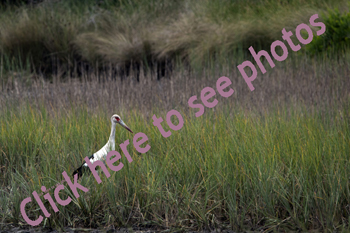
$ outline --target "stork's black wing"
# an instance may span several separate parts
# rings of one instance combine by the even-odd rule
[[[84,163],[78,168],[73,172],[72,176],[74,177],[75,174],[78,174],[78,180],[82,175],[83,171],[83,167],[86,162],[84,160]],[[94,158],[94,157],[93,153],[89,158],[89,160]]]

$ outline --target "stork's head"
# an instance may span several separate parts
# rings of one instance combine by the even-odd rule
[[[121,119],[119,115],[115,114],[111,117],[111,119],[112,123],[116,123],[119,124],[132,133],[134,132],[121,120]]]

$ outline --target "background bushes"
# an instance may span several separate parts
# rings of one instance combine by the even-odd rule
[[[345,0],[333,1],[327,0],[317,1],[293,0],[286,2],[268,0],[260,1],[233,1],[205,0],[201,1],[187,0],[170,1],[166,0],[117,1],[111,0],[102,1],[90,0],[82,1],[63,0],[55,1],[27,1],[3,5],[0,16],[0,49],[3,72],[18,70],[28,66],[29,71],[45,75],[62,73],[68,75],[77,74],[88,68],[99,69],[106,66],[115,68],[143,64],[149,66],[175,60],[185,61],[193,67],[201,67],[209,61],[232,66],[243,61],[237,60],[237,54],[249,55],[247,48],[252,46],[256,49],[269,49],[271,42],[282,37],[282,27],[293,31],[298,24],[308,22],[309,17],[315,13],[330,12],[324,15],[327,26],[326,34],[320,38],[315,38],[308,50],[311,54],[320,51],[325,47],[332,48],[332,43],[342,48],[347,43],[349,30],[349,14],[342,15],[337,11],[330,11],[328,7],[335,8],[348,9]]]
[[[323,14],[323,21],[326,26],[326,32],[322,35],[314,38],[312,42],[307,45],[307,51],[313,55],[323,53],[330,53],[332,54],[346,51],[350,44],[350,13],[348,12],[341,14],[337,8],[333,11],[328,11],[328,14]]]

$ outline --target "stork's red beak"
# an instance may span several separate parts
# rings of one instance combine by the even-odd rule
[[[126,129],[132,133],[134,132],[121,120],[117,123],[121,123],[119,124],[124,127]]]

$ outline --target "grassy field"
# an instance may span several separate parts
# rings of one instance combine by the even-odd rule
[[[110,131],[110,117],[117,113],[135,133],[142,132],[148,136],[151,149],[145,154],[138,153],[132,145],[133,134],[117,126],[116,145],[130,139],[129,152],[134,161],[129,164],[118,146],[115,147],[122,155],[123,169],[117,172],[110,171],[112,177],[106,178],[102,173],[102,183],[98,184],[92,175],[86,174],[79,182],[90,190],[76,199],[68,186],[61,192],[62,198],[69,196],[74,200],[67,206],[58,206],[59,212],[55,213],[47,201],[41,198],[51,215],[35,229],[97,228],[106,230],[120,227],[147,228],[168,231],[222,230],[271,232],[304,231],[348,231],[350,227],[350,162],[350,50],[336,51],[310,56],[304,46],[298,54],[290,50],[287,59],[270,69],[265,61],[267,72],[263,75],[259,72],[253,83],[255,89],[252,93],[236,67],[249,57],[247,47],[268,48],[273,40],[281,39],[281,29],[293,30],[299,23],[307,23],[310,15],[324,13],[330,8],[340,7],[342,13],[348,11],[348,1],[306,1],[302,0],[280,1],[221,1],[217,0],[139,1],[87,1],[83,4],[77,1],[45,1],[34,6],[8,7],[0,10],[0,230],[28,226],[19,212],[22,199],[32,196],[33,191],[40,193],[41,185],[50,188],[63,180],[62,172],[66,171],[69,175],[82,163],[83,158],[99,150],[107,142]],[[189,108],[187,100],[207,86],[215,88],[216,81],[221,75],[230,78],[235,93],[229,98],[217,97],[219,104],[197,118],[193,115],[199,110]],[[185,121],[182,129],[165,139],[152,123],[152,115],[166,119],[166,113],[173,109],[180,111]],[[34,201],[25,208],[31,220],[43,214]],[[164,79],[158,80],[157,66],[165,60],[171,64]],[[128,77],[123,79],[113,70],[128,66]],[[163,122],[165,130],[171,129]]]
[[[47,208],[52,214],[43,225],[54,227],[74,226],[98,227],[134,225],[143,226],[152,225],[190,230],[203,229],[232,228],[236,230],[280,230],[341,229],[348,227],[350,190],[348,175],[350,171],[348,156],[350,152],[350,105],[335,113],[330,112],[326,115],[319,113],[308,113],[307,109],[282,109],[261,115],[246,114],[243,110],[228,107],[220,113],[207,113],[199,118],[184,114],[185,123],[183,128],[168,138],[163,138],[155,127],[137,111],[129,111],[121,115],[134,132],[143,132],[148,136],[151,149],[144,155],[138,154],[132,146],[129,151],[134,161],[130,165],[123,156],[124,168],[118,172],[110,171],[112,175],[108,180],[105,176],[99,185],[92,176],[82,178],[81,184],[90,190],[86,193],[80,192],[82,197],[75,198],[68,187],[65,192],[74,200],[67,206],[61,207],[55,215],[47,203]],[[63,179],[61,173],[66,170],[69,175],[81,163],[81,159],[97,149],[106,142],[110,128],[109,116],[102,112],[93,116],[84,108],[77,108],[60,117],[49,114],[47,110],[35,111],[28,107],[19,112],[8,110],[1,115],[1,164],[5,165],[2,169],[1,216],[6,222],[23,223],[19,208],[20,202],[34,191],[40,192],[40,186],[52,187]],[[117,139],[120,143],[133,137],[126,131],[118,129]],[[34,204],[26,209],[32,218],[41,212]]]
[[[237,71],[204,70],[199,77],[184,70],[179,70],[168,80],[157,81],[154,74],[143,74],[140,83],[133,78],[119,82],[102,75],[100,82],[95,75],[89,80],[71,80],[66,83],[35,82],[29,87],[19,83],[10,91],[3,92],[0,99],[1,203],[1,227],[25,224],[19,209],[21,201],[35,191],[40,192],[40,186],[52,187],[63,179],[62,172],[70,174],[80,165],[83,158],[98,150],[108,139],[110,128],[110,116],[117,112],[135,133],[142,132],[148,136],[151,149],[145,154],[140,154],[131,145],[129,151],[134,161],[129,165],[123,156],[124,168],[118,172],[111,171],[112,176],[98,184],[92,176],[84,176],[81,182],[89,191],[76,200],[68,187],[64,192],[75,200],[55,213],[47,206],[51,214],[40,226],[62,229],[67,226],[76,227],[106,228],[123,226],[142,227],[156,226],[160,229],[186,230],[216,229],[285,231],[290,230],[341,230],[349,228],[349,184],[350,122],[349,67],[341,61],[327,61],[314,63],[308,58],[298,60],[290,59],[285,64],[270,70],[264,76],[260,75],[254,83],[256,90],[251,92]],[[188,97],[199,94],[204,86],[215,86],[216,79],[225,73],[233,82],[234,95],[228,98],[218,98],[220,104],[197,119],[194,115],[195,111],[187,106]],[[180,110],[185,120],[184,127],[167,138],[163,138],[152,122],[153,114],[164,119],[170,109]],[[117,145],[128,139],[132,141],[132,134],[119,127],[116,136]],[[42,213],[35,204],[26,207],[32,219]]]

